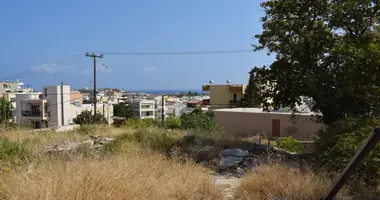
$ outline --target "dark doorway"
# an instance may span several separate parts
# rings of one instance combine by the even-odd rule
[[[280,137],[280,120],[278,119],[272,119],[272,137]]]

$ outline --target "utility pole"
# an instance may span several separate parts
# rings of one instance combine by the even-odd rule
[[[62,117],[61,121],[61,125],[64,126],[64,98],[63,94],[64,96],[63,91],[63,82],[61,82],[61,119]]]
[[[164,111],[164,104],[165,106],[164,99],[165,95],[162,95],[162,99],[161,106],[162,106],[161,111],[162,125],[163,127],[165,118]]]
[[[94,90],[93,88],[94,96],[93,94],[94,98],[94,113],[93,120],[95,121],[93,121],[95,124],[96,120],[96,105],[97,101],[96,96],[96,58],[103,58],[103,54],[96,55],[95,53],[90,53],[86,52],[85,55],[85,56],[89,57],[93,57],[93,64],[94,72],[93,76],[94,76],[93,84]]]

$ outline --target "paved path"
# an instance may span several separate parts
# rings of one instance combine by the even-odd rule
[[[235,188],[239,185],[240,179],[236,177],[231,176],[219,175],[215,175],[214,178],[215,183],[223,188],[224,198],[222,199],[226,200],[230,200],[234,199],[234,196]]]

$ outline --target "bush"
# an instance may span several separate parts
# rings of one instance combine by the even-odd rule
[[[136,146],[139,146],[139,148],[144,148],[162,152],[167,153],[174,147],[176,142],[179,137],[175,133],[166,131],[161,129],[150,129],[142,128],[133,133],[128,134],[124,134],[118,137],[114,140],[106,145],[106,150],[112,152],[124,151],[128,151],[132,149],[136,149]]]
[[[236,191],[236,199],[246,200],[255,199],[265,200],[282,199],[297,200],[320,199],[327,193],[332,182],[322,174],[316,174],[309,170],[304,171],[300,169],[285,166],[278,164],[273,164],[271,165],[264,165],[260,166],[250,173],[245,176],[242,180]],[[343,192],[339,192],[339,199],[346,199],[341,197]]]
[[[329,127],[325,131],[320,130],[319,137],[316,142],[316,147],[319,157],[319,162],[320,166],[329,171],[340,173],[345,167],[372,131],[372,129],[380,124],[380,118],[370,118],[352,118],[348,119]],[[352,177],[356,184],[365,187],[375,187],[380,185],[380,144],[377,144],[371,152],[357,169]]]
[[[304,146],[297,140],[290,136],[289,136],[282,140],[277,139],[277,145],[281,148],[288,151],[299,153],[303,153],[304,151]]]
[[[216,132],[216,131],[220,131],[220,128],[216,123],[213,117],[213,113],[211,112],[204,112],[200,109],[196,109],[192,112],[187,114],[182,114],[181,117],[181,127],[184,129],[191,129],[195,131],[199,134],[199,133],[203,134],[210,135]]]
[[[129,118],[131,119],[127,119],[124,124],[125,124],[126,127],[133,128],[146,128],[151,127],[157,125],[157,121],[156,123],[153,119],[137,119]]]
[[[25,143],[14,141],[10,141],[9,139],[5,138],[1,138],[0,141],[0,160],[15,159],[19,159],[23,160],[28,159],[31,155],[31,154],[28,150],[24,144]]]
[[[177,117],[169,116],[171,117],[168,117],[164,123],[165,128],[171,129],[174,130],[172,129],[177,129],[181,128],[181,119]]]
[[[99,159],[95,159],[78,156],[71,158],[70,162],[63,162],[57,159],[50,159],[29,168],[25,167],[18,169],[11,169],[9,173],[1,174],[0,185],[0,199],[27,199],[31,200],[50,199],[66,200],[71,199],[80,199],[103,200],[119,199],[142,200],[154,199],[161,200],[169,199],[174,200],[204,200],[222,199],[221,192],[213,182],[212,177],[206,169],[191,162],[182,163],[176,160],[169,160],[162,156],[157,154],[135,154],[131,153],[126,155],[112,155]]]
[[[83,125],[86,124],[107,124],[107,120],[105,118],[101,113],[97,112],[95,116],[95,122],[94,119],[92,112],[88,110],[85,110],[80,114],[73,120],[75,124]]]

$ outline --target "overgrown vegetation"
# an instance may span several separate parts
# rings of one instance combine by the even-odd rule
[[[167,132],[166,130],[158,128],[141,128],[131,133],[123,134],[119,136],[112,142],[106,145],[106,150],[113,153],[118,152],[122,152],[129,151],[137,147],[141,149],[152,150],[161,152],[168,153],[172,150],[175,145],[177,140],[182,139],[180,138],[184,135],[180,132]]]
[[[132,105],[130,105],[123,103],[118,103],[120,104],[113,105],[113,108],[114,116],[121,117],[125,118],[123,119],[128,119],[133,118],[135,117],[135,113],[134,109]]]
[[[259,167],[245,177],[237,188],[236,199],[246,200],[255,199],[265,200],[282,199],[300,200],[313,199],[321,199],[327,192],[332,183],[330,179],[326,178],[326,176],[322,174],[316,174],[308,169],[303,170],[277,164],[265,165]],[[343,199],[344,192],[340,192],[338,196],[342,197],[337,199]]]
[[[211,135],[217,132],[221,131],[221,129],[216,123],[213,117],[213,113],[209,111],[205,112],[204,112],[200,109],[196,109],[190,113],[186,114],[185,113],[181,115],[180,120],[181,118],[181,128],[187,130],[187,129],[191,129],[194,131],[199,134],[210,135]]]
[[[302,144],[297,140],[290,136],[289,136],[284,139],[281,140],[279,139],[276,140],[277,144],[277,146],[285,150],[298,153],[302,153],[304,152],[304,148]]]
[[[373,127],[379,126],[380,122],[380,118],[376,117],[370,118],[365,117],[361,118],[351,118],[338,123],[333,126],[328,127],[325,131],[320,132],[317,142],[317,148],[321,167],[329,171],[341,172],[362,144],[372,131]],[[377,188],[380,184],[380,144],[377,144],[355,172],[352,178],[355,182],[360,191],[360,187],[371,188]]]
[[[164,128],[173,129],[171,130],[176,129],[180,129],[181,127],[181,118],[175,117],[173,116],[169,116],[165,121],[164,126],[166,127]]]
[[[107,124],[107,120],[106,119],[101,113],[97,112],[95,115],[95,119],[94,120],[94,116],[90,110],[85,110],[80,114],[73,120],[75,124],[83,125],[86,124]]]
[[[19,199],[42,200],[55,199],[59,200],[70,199],[91,199],[96,200],[119,199],[144,200],[153,199],[161,200],[172,199],[211,200],[218,199],[222,199],[220,190],[212,183],[212,179],[205,169],[191,162],[180,163],[176,160],[168,160],[163,156],[156,154],[141,154],[132,153],[125,155],[112,155],[99,159],[88,158],[77,155],[72,158],[70,162],[64,162],[59,159],[50,159],[40,163],[21,168],[11,169],[5,174],[3,174],[0,183],[0,198],[5,199]]]
[[[0,98],[0,124],[6,124],[10,123],[10,119],[12,118],[12,112],[11,114],[12,104],[10,102],[3,98]]]

